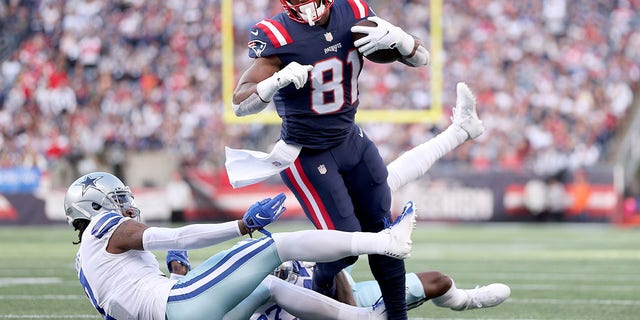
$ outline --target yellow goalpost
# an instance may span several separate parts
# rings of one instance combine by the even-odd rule
[[[442,14],[442,0],[430,0],[430,18],[431,40],[430,47],[431,61],[430,72],[431,76],[430,89],[432,100],[431,108],[424,110],[401,110],[397,109],[375,110],[359,109],[356,115],[356,122],[362,123],[434,123],[441,119],[443,110],[442,103],[443,78],[442,73],[443,57],[442,53],[443,47],[441,18]],[[255,115],[236,117],[231,107],[233,90],[236,83],[234,71],[234,56],[233,5],[232,0],[221,0],[222,27],[222,77],[223,119],[225,123],[232,124],[251,123],[280,124],[281,120],[275,111],[264,111]]]

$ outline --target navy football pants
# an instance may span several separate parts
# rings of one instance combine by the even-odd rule
[[[299,156],[291,167],[280,174],[284,182],[295,195],[308,217],[317,229],[332,229],[351,232],[356,231],[377,232],[384,229],[386,219],[390,220],[391,193],[387,181],[387,169],[375,145],[355,124],[345,140],[340,144],[330,149],[318,150],[303,148]],[[406,319],[405,284],[405,272],[404,261],[380,255],[369,255],[369,262],[372,274],[379,283],[388,313],[388,319]],[[358,257],[350,257],[335,262],[318,264],[314,276],[314,282],[323,287],[330,287],[337,273],[348,265],[355,263]]]

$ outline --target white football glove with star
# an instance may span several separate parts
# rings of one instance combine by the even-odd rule
[[[354,33],[363,33],[367,35],[362,38],[357,40],[353,43],[363,55],[367,56],[377,50],[392,49],[397,49],[402,56],[408,56],[414,51],[415,39],[400,28],[377,16],[373,16],[366,19],[377,24],[375,27],[361,26],[353,26],[350,30]]]

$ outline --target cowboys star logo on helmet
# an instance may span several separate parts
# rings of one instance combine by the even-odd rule
[[[81,185],[82,185],[82,195],[84,195],[88,189],[89,188],[91,187],[96,188],[96,181],[102,178],[102,176],[97,177],[95,178],[88,175],[83,179],[83,180],[78,183]]]

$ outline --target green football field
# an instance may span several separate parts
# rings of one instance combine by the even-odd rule
[[[438,224],[420,223],[413,236],[414,244],[412,256],[407,262],[407,270],[412,271],[440,270],[453,277],[458,287],[468,288],[493,282],[507,283],[512,289],[512,295],[505,303],[495,308],[458,312],[436,307],[429,302],[409,312],[412,319],[605,319],[609,320],[640,319],[640,229],[623,229],[606,225],[517,224]],[[77,235],[67,226],[50,227],[0,227],[0,319],[99,319],[77,282],[74,267],[75,246],[71,244]],[[213,248],[196,250],[190,253],[192,263],[196,265],[218,249],[230,247],[232,241]],[[354,269],[355,280],[371,279],[363,256]],[[280,221],[270,231],[303,229],[309,225]],[[162,267],[165,255],[158,253]]]

